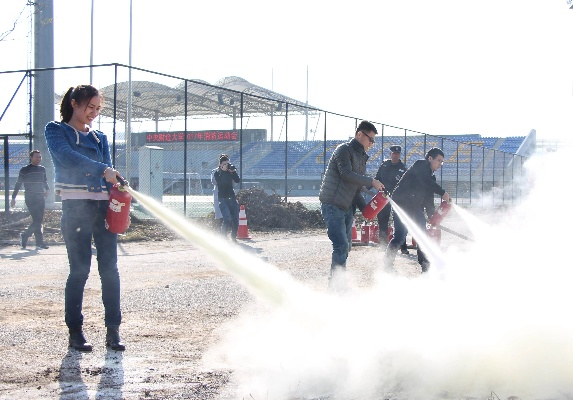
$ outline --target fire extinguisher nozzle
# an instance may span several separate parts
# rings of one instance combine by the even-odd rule
[[[121,176],[117,175],[116,174],[116,178],[121,185],[124,186],[128,186],[128,181],[124,180]]]

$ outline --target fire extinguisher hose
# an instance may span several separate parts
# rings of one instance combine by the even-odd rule
[[[440,224],[439,226],[438,224],[438,228],[443,230],[453,235],[468,241],[472,241],[474,240],[464,235],[450,229]]]

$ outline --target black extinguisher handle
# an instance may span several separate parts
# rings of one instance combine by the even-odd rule
[[[126,186],[127,185],[127,181],[124,180],[121,176],[117,175],[116,174],[116,178],[122,186]]]

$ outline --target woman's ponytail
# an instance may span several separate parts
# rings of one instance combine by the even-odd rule
[[[69,122],[73,114],[73,108],[71,104],[71,95],[74,89],[73,87],[70,87],[63,97],[61,101],[60,108],[60,114],[62,122]]]

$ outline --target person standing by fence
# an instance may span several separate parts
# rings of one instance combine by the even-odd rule
[[[44,243],[42,226],[45,210],[45,199],[48,195],[49,187],[47,180],[46,171],[44,167],[40,165],[42,158],[40,150],[33,150],[29,153],[30,163],[26,166],[21,168],[12,195],[11,206],[15,208],[15,203],[16,197],[23,183],[25,190],[25,203],[31,215],[32,222],[25,231],[20,234],[20,246],[25,250],[29,237],[34,233],[35,239],[36,249],[46,249],[49,247]]]
[[[240,209],[233,187],[233,182],[240,184],[241,180],[237,173],[236,167],[230,163],[229,155],[223,154],[219,157],[219,168],[214,172],[214,176],[218,190],[218,202],[223,221],[221,228],[221,234],[226,237],[231,230],[231,240],[236,243],[239,224],[239,215]]]
[[[346,270],[346,262],[349,250],[348,237],[351,230],[355,207],[356,196],[360,196],[361,186],[372,187],[378,190],[382,190],[384,186],[381,182],[366,175],[366,163],[369,157],[366,152],[374,143],[377,131],[374,125],[367,121],[362,121],[356,129],[354,138],[348,142],[338,145],[331,156],[320,188],[319,197],[321,204],[321,212],[327,227],[327,233],[333,247],[329,280],[329,289],[334,290],[343,289],[347,286],[344,277]]]
[[[113,350],[122,351],[126,349],[119,335],[119,329],[122,319],[120,304],[120,279],[117,264],[117,235],[106,229],[106,216],[109,203],[109,191],[112,185],[117,183],[119,174],[112,166],[109,147],[106,135],[102,132],[91,129],[91,125],[100,112],[104,96],[92,85],[80,85],[68,90],[62,99],[60,108],[61,122],[53,121],[47,124],[45,130],[46,141],[55,167],[55,188],[62,200],[62,211],[61,230],[66,246],[69,263],[69,272],[65,289],[65,321],[69,331],[69,346],[80,351],[92,351],[92,345],[86,339],[83,332],[84,317],[82,311],[84,288],[90,272],[92,253],[91,243],[93,239],[97,252],[98,271],[101,279],[102,297],[105,311],[104,320],[107,331],[105,344]]]

